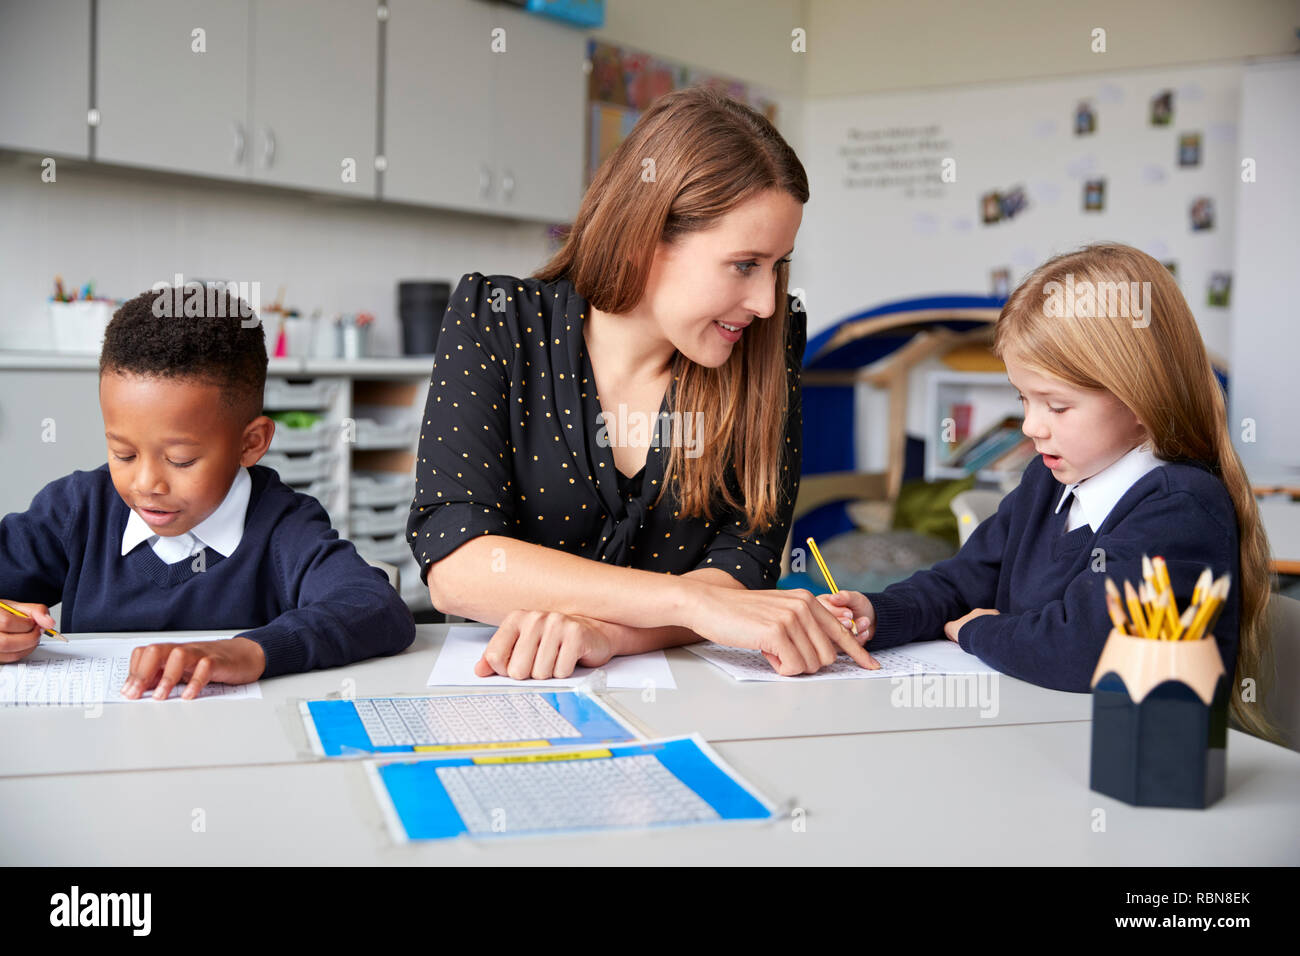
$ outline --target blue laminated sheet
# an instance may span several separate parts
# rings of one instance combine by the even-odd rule
[[[404,761],[371,761],[366,766],[393,839],[398,842],[466,836],[485,838],[690,825],[731,821],[765,821],[775,817],[774,806],[729,768],[699,735],[598,746],[561,747],[544,752],[431,757]]]
[[[300,709],[314,752],[327,757],[471,750],[532,749],[569,745],[616,743],[638,739],[640,735],[590,692],[568,690],[551,692],[517,692],[301,701]]]

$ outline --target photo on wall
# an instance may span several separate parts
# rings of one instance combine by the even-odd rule
[[[1011,276],[1010,269],[1006,267],[991,270],[990,294],[994,297],[1001,298],[1007,298],[1011,291]]]
[[[1091,101],[1080,101],[1076,109],[1075,114],[1074,129],[1076,136],[1095,134],[1097,126],[1097,117],[1095,107]]]
[[[1214,202],[1212,198],[1201,196],[1192,201],[1189,212],[1192,231],[1205,231],[1213,229],[1215,216],[1214,209]]]
[[[981,221],[987,225],[1000,221],[1003,217],[1003,208],[1001,192],[993,191],[984,194],[981,198]]]
[[[1085,180],[1083,192],[1083,212],[1099,212],[1104,211],[1105,207],[1106,179],[1102,178]]]
[[[1180,167],[1198,167],[1201,162],[1201,150],[1202,140],[1199,132],[1181,134],[1178,143],[1178,163]]]
[[[1208,283],[1207,302],[1208,306],[1227,308],[1230,304],[1230,297],[1232,277],[1230,272],[1219,271],[1211,273]]]
[[[1154,96],[1151,101],[1150,108],[1150,126],[1165,126],[1170,124],[1173,119],[1174,94],[1172,90],[1164,90]]]

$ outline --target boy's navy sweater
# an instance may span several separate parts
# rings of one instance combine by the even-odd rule
[[[1069,504],[1054,513],[1064,488],[1037,457],[1026,469],[1019,486],[1002,500],[996,515],[981,523],[957,555],[868,597],[876,612],[875,634],[865,647],[873,651],[913,641],[944,638],[944,625],[976,608],[995,608],[1000,614],[974,617],[959,629],[959,646],[1004,673],[1052,689],[1088,692],[1093,673],[1112,625],[1107,612],[1104,583],[1109,575],[1123,591],[1123,581],[1141,582],[1141,556],[1164,556],[1180,609],[1185,609],[1201,571],[1210,566],[1214,575],[1231,574],[1231,592],[1213,631],[1230,681],[1235,670],[1239,627],[1238,525],[1225,484],[1199,464],[1165,462],[1136,481],[1120,499],[1095,534],[1087,524],[1065,534]]]
[[[244,630],[241,636],[261,644],[266,657],[265,677],[345,664],[406,649],[414,639],[413,615],[381,571],[366,564],[349,541],[339,538],[319,502],[284,485],[272,468],[250,466],[251,489],[242,538],[230,557],[205,548],[202,564],[195,557],[168,565],[143,541],[124,557],[120,550],[130,510],[114,488],[106,463],[93,471],[77,471],[44,487],[26,512],[10,514],[0,521],[0,598],[62,606],[60,627],[69,632],[148,632],[178,630]]]

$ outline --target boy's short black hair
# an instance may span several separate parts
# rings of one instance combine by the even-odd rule
[[[158,377],[194,379],[221,387],[226,404],[244,425],[261,413],[268,362],[262,325],[249,305],[223,288],[192,283],[179,287],[168,286],[151,288],[120,306],[106,327],[99,371]]]

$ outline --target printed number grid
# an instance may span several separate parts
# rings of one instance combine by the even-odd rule
[[[117,697],[129,674],[130,656],[126,654],[108,658],[60,657],[48,660],[28,661],[0,668],[0,703],[34,706],[71,705],[100,702]],[[236,686],[211,682],[203,688],[198,697],[222,696],[238,691]],[[179,683],[170,696],[179,696],[185,685]]]
[[[687,823],[720,819],[716,811],[651,755],[530,763],[439,767],[436,774],[470,833],[477,834]]]
[[[935,673],[962,673],[923,658],[913,656],[904,648],[889,648],[872,652],[881,667],[880,671],[866,672],[848,655],[841,653],[832,664],[819,670],[816,675],[824,678],[829,677],[861,678],[868,676],[906,676]],[[699,656],[730,666],[731,671],[762,679],[774,679],[779,678],[758,651],[709,644]],[[798,680],[803,674],[792,678]]]
[[[387,746],[506,742],[520,740],[578,738],[581,733],[539,694],[502,694],[498,695],[471,695],[428,698],[380,698],[355,701],[356,710],[373,746]]]

